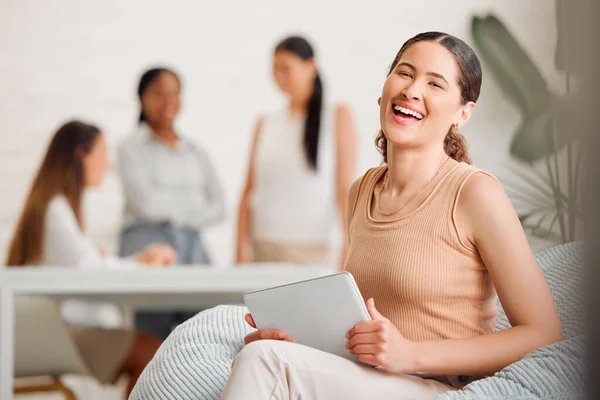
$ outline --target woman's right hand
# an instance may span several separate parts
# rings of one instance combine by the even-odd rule
[[[296,343],[293,339],[288,337],[286,332],[281,330],[257,330],[245,336],[244,343],[247,344],[259,340],[280,340],[289,342]],[[247,313],[245,317],[246,322],[252,327],[256,329],[256,325],[251,315],[252,314]]]
[[[137,261],[148,265],[152,265],[169,266],[175,264],[176,260],[176,253],[174,249],[170,246],[163,244],[151,244],[144,249],[136,258]]]

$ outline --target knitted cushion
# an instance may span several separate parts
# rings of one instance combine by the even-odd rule
[[[563,327],[565,341],[536,350],[521,360],[507,367],[493,376],[472,383],[460,391],[446,393],[438,396],[437,400],[496,399],[577,399],[583,391],[583,361],[585,357],[583,338],[583,306],[578,289],[583,270],[583,251],[581,244],[573,243],[552,248],[536,254],[536,258],[552,291]],[[200,313],[177,328],[165,341],[138,381],[129,400],[213,400],[219,398],[230,373],[232,361],[243,345],[243,337],[252,330],[244,321],[243,317],[247,310],[241,306],[219,306]],[[498,303],[499,309],[496,330],[507,329],[510,325],[502,309]]]

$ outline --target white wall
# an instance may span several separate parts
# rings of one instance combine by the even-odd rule
[[[272,82],[270,60],[273,44],[284,35],[297,32],[306,35],[314,43],[327,90],[333,98],[345,100],[354,109],[360,137],[360,172],[379,163],[379,156],[372,144],[378,125],[377,99],[389,64],[405,39],[421,31],[438,30],[450,32],[470,42],[470,17],[492,11],[508,25],[548,77],[557,78],[552,66],[556,32],[553,1],[544,0],[466,0],[459,2],[436,0],[413,2],[381,0],[368,3],[337,0],[306,0],[295,2],[277,0],[209,2],[198,1],[92,0],[1,0],[0,9],[0,252],[2,258],[25,194],[51,133],[67,118],[79,117],[101,125],[113,146],[133,128],[138,112],[135,90],[139,74],[148,66],[165,63],[180,72],[184,81],[184,107],[178,125],[182,133],[204,146],[212,155],[226,190],[228,215],[226,222],[208,232],[207,239],[216,263],[229,263],[233,258],[235,210],[245,172],[251,129],[258,113],[278,105],[280,98]],[[518,123],[518,113],[501,95],[496,84],[487,74],[475,116],[465,130],[475,164],[502,177],[507,157],[508,140]],[[118,179],[112,170],[102,189],[90,196],[87,206],[89,231],[101,243],[113,248],[122,202]]]

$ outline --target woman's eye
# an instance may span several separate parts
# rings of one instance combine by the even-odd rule
[[[410,78],[412,78],[411,74],[410,74],[406,72],[400,72],[399,75],[404,76]]]
[[[436,88],[442,89],[442,86],[434,82],[430,82],[430,85]]]

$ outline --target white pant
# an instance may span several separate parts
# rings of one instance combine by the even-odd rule
[[[333,399],[430,399],[441,393],[456,389],[439,381],[407,375],[395,375],[330,354],[301,345],[292,343],[272,340],[260,340],[245,346],[235,359],[233,364],[232,373],[222,395],[221,400],[258,399],[262,400],[273,399],[299,399],[303,400],[316,399],[322,400]]]

